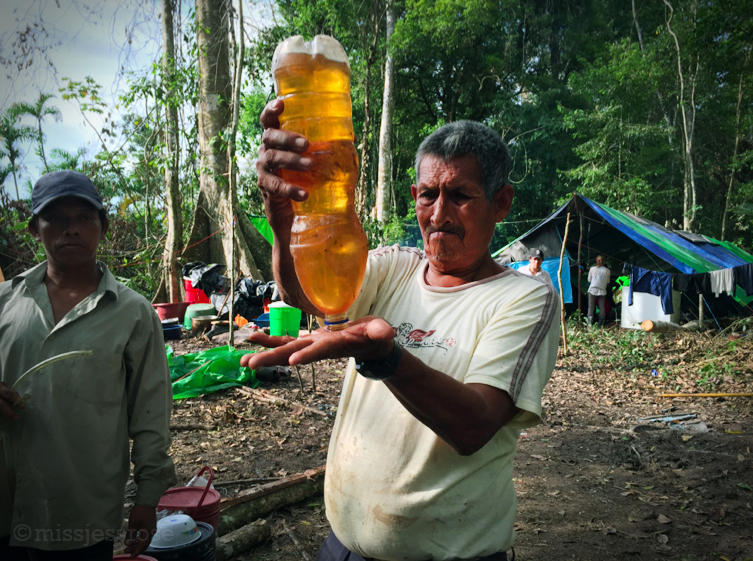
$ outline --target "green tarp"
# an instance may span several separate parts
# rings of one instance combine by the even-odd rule
[[[166,345],[167,354],[174,400],[194,397],[232,387],[244,385],[256,387],[260,384],[255,375],[255,371],[240,366],[240,359],[243,355],[255,352],[248,350],[241,351],[228,346],[219,347],[199,352],[176,356],[170,346]]]
[[[249,215],[249,218],[252,224],[272,246],[273,242],[273,233],[271,227],[267,221],[266,217],[262,216],[253,215]]]

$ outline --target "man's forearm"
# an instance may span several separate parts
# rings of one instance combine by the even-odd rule
[[[430,367],[405,350],[396,373],[384,383],[409,412],[439,436],[460,454],[467,455],[474,453],[486,444],[502,426],[511,420],[518,411],[508,394],[502,390],[483,384],[466,384]]]
[[[323,315],[309,300],[304,293],[297,276],[290,248],[291,231],[292,219],[278,220],[267,209],[267,219],[274,233],[273,254],[273,270],[278,289],[284,302],[301,309],[307,314],[321,316]]]

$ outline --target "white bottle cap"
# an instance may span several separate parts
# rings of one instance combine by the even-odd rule
[[[289,54],[307,54],[313,56],[320,55],[330,60],[348,65],[348,58],[343,48],[339,42],[331,36],[323,35],[316,35],[313,40],[309,42],[304,41],[303,37],[299,35],[288,38],[276,47],[273,57],[272,66],[273,73],[277,68],[281,58]]]

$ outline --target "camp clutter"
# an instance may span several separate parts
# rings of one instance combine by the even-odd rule
[[[279,321],[284,322],[284,329],[291,335],[298,332],[298,325],[292,325],[296,316],[300,325],[301,311],[281,303],[279,292],[274,281],[265,283],[248,278],[238,279],[232,288],[230,279],[222,274],[225,269],[224,265],[195,262],[183,266],[186,300],[182,302],[158,303],[152,304],[163,325],[163,333],[166,340],[181,339],[185,332],[188,336],[203,337],[207,340],[229,330],[229,315],[232,309],[234,321],[238,328],[248,324],[250,329],[270,327],[270,304],[289,309]],[[232,306],[230,301],[232,293]]]

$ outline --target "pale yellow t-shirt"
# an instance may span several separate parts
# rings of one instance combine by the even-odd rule
[[[506,390],[522,412],[473,455],[463,457],[412,415],[398,401],[382,382],[365,379],[355,372],[353,359],[349,363],[329,448],[324,499],[332,529],[345,546],[363,556],[384,560],[442,560],[478,557],[509,549],[514,540],[515,493],[512,478],[513,459],[520,430],[540,421],[542,392],[554,367],[558,342],[558,324],[554,321],[558,299],[552,286],[508,268],[494,277],[453,288],[428,287],[423,278],[428,263],[421,251],[394,246],[371,252],[362,292],[350,312],[351,319],[371,314],[385,318],[397,331],[398,343],[428,365],[466,383],[482,383]]]

